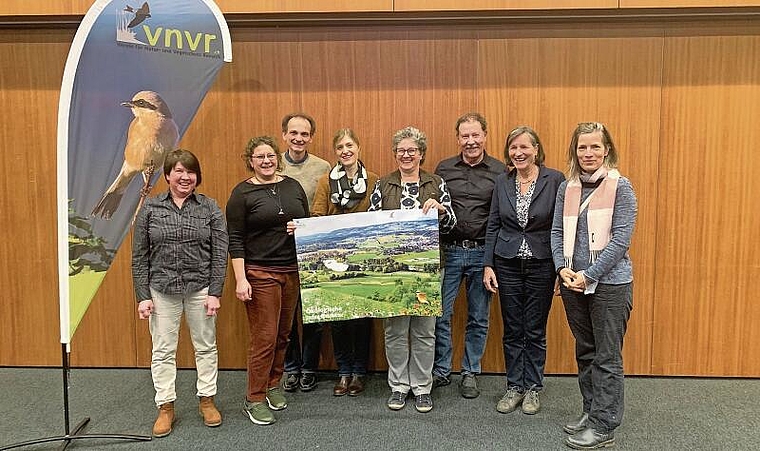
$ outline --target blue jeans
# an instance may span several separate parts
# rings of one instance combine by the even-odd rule
[[[315,373],[319,368],[319,361],[321,344],[322,328],[322,323],[317,323],[303,324],[302,329],[302,335],[303,349],[299,340],[298,325],[298,318],[302,316],[301,298],[299,293],[296,312],[293,319],[293,323],[285,356],[284,372],[288,374]]]
[[[534,389],[540,391],[543,387],[544,370],[546,359],[546,329],[549,312],[551,307],[556,276],[552,259],[531,259],[511,258],[507,259],[495,256],[495,270],[499,287],[499,294],[504,331],[503,340],[503,347],[508,388],[515,388],[522,393],[535,385]]]
[[[466,278],[466,290],[468,306],[468,317],[465,334],[464,354],[461,365],[463,374],[478,374],[482,371],[480,363],[484,352],[488,333],[491,293],[487,291],[483,283],[484,246],[469,248],[451,245],[442,246],[444,257],[444,266],[442,288],[442,316],[436,319],[435,335],[436,335],[433,375],[449,377],[452,367],[452,352],[451,319],[456,298],[463,278]]]
[[[571,291],[561,287],[561,292],[569,325],[576,341],[576,359],[578,367],[578,381],[583,400],[583,411],[589,414],[589,425],[603,433],[611,432],[621,424],[624,410],[624,380],[622,355],[623,341],[633,304],[633,292],[632,283],[613,285],[599,283],[594,294],[584,294]]]
[[[372,324],[370,318],[359,318],[345,321],[337,321],[330,323],[330,327],[332,335],[335,359],[338,367],[338,375],[341,376],[366,376],[369,353],[371,329]]]

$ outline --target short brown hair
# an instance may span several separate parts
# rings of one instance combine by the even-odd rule
[[[288,124],[291,119],[296,118],[300,118],[304,119],[309,122],[310,126],[310,134],[313,136],[316,132],[316,123],[314,119],[309,115],[304,113],[299,112],[297,113],[291,113],[285,116],[284,117],[281,124],[282,133],[287,133],[288,129]]]
[[[466,122],[475,121],[479,122],[484,133],[487,133],[487,122],[484,116],[479,113],[475,112],[468,112],[458,118],[455,127],[456,134],[459,136],[459,127],[462,123]]]
[[[277,165],[276,172],[282,172],[284,164],[282,156],[276,143],[275,139],[269,136],[258,136],[250,139],[242,156],[243,159],[249,172],[253,172],[254,168],[251,164],[251,158],[255,149],[261,145],[266,145],[272,148],[276,155]]]
[[[202,181],[202,175],[199,161],[193,153],[184,149],[177,149],[168,153],[164,161],[163,168],[163,172],[166,179],[177,164],[180,163],[189,171],[195,173],[197,178],[196,187],[200,186]]]

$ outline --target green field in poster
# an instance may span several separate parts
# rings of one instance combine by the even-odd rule
[[[336,217],[309,218],[297,221],[296,237],[304,323],[341,320],[362,317],[387,317],[404,315],[437,316],[441,314],[440,263],[438,221],[436,217],[425,216],[418,210],[353,213]]]

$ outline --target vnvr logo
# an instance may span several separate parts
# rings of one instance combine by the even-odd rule
[[[158,27],[154,29],[144,22],[151,17],[150,8],[148,2],[144,2],[142,6],[136,10],[128,4],[124,9],[117,12],[117,41],[155,47],[161,46],[165,48],[182,51],[186,48],[192,52],[197,52],[202,45],[202,53],[211,53],[211,43],[217,39],[217,35],[200,32],[194,33],[190,31],[171,28]],[[148,43],[143,42],[137,38],[134,29],[141,24]]]
[[[203,53],[210,53],[211,42],[217,39],[216,35],[206,33],[198,32],[193,36],[190,31],[184,30],[172,29],[168,28],[164,31],[163,27],[158,27],[154,33],[148,25],[143,25],[143,29],[147,37],[150,46],[157,46],[163,32],[163,46],[166,48],[173,48],[183,51],[185,40],[190,51],[195,52],[198,48],[203,41]]]

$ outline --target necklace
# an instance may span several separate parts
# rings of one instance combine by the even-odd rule
[[[260,180],[255,174],[253,177],[259,184],[263,186],[268,196],[273,199],[276,203],[277,207],[279,208],[278,215],[285,215],[283,208],[280,196],[277,187],[276,176],[275,178],[275,182],[271,183],[265,183]]]
[[[527,184],[531,183],[535,180],[534,178],[537,174],[537,172],[534,174],[529,175],[526,180],[521,180],[518,172],[518,182],[521,184]]]

